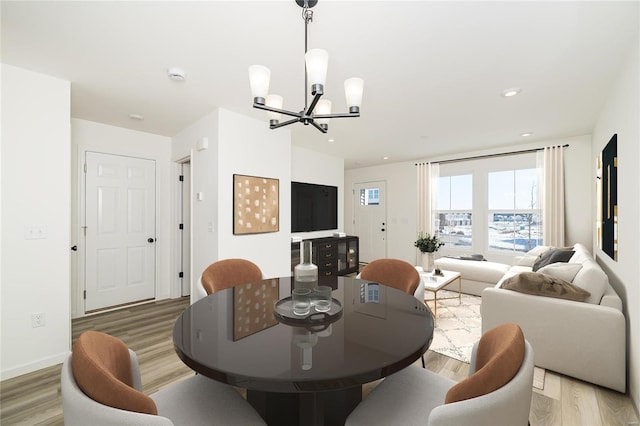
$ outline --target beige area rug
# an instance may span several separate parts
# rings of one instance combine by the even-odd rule
[[[464,362],[469,363],[473,346],[481,337],[481,317],[480,313],[481,297],[463,294],[459,303],[456,292],[444,290],[438,292],[438,299],[437,316],[432,343],[429,349],[435,352]],[[535,366],[533,387],[540,390],[544,389],[545,370]],[[433,299],[427,303],[433,312]],[[428,299],[433,293],[428,291],[424,294]],[[451,299],[439,299],[443,298],[456,297]]]

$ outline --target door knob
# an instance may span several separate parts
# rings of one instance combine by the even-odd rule
[[[155,239],[153,238],[148,238],[148,243],[154,243],[155,241]]]
[[[72,252],[73,251],[77,251],[77,245],[75,245],[71,247]]]

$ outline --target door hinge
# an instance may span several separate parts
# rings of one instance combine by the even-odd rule
[[[183,278],[184,274],[183,272],[179,272],[179,278]]]
[[[84,173],[87,173],[87,165],[85,162],[83,166]]]
[[[184,225],[182,224],[183,223],[179,224],[179,230],[183,230],[184,229]]]
[[[184,175],[180,175],[179,177],[179,181],[181,182],[184,181]]]
[[[86,290],[84,290],[83,293],[83,297],[86,301]]]

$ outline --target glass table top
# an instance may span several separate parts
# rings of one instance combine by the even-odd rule
[[[433,333],[433,317],[424,304],[412,296],[390,287],[348,277],[337,277],[329,285],[333,288],[332,297],[343,308],[338,316],[334,307],[329,315],[286,321],[287,315],[274,315],[275,304],[291,295],[294,280],[290,277],[281,277],[239,286],[212,294],[198,301],[185,310],[175,323],[173,334],[174,346],[179,357],[190,367],[201,374],[232,385],[267,392],[313,392],[346,388],[379,379],[402,369],[416,361],[429,348]]]

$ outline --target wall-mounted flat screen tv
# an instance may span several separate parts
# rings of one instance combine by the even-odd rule
[[[338,209],[337,198],[338,188],[334,186],[322,185],[298,182],[291,182],[291,232],[304,232],[337,229],[338,223]]]

